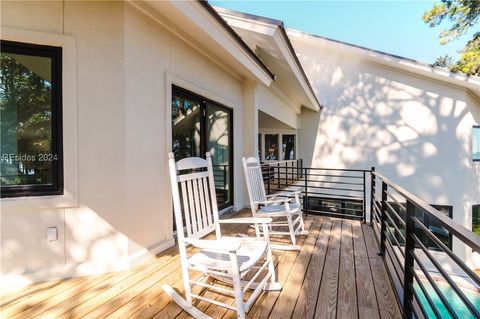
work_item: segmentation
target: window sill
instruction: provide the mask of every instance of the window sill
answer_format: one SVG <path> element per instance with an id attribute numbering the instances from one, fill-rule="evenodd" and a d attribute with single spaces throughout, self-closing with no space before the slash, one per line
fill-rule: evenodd
<path id="1" fill-rule="evenodd" d="M 52 209 L 56 209 L 73 208 L 78 207 L 78 203 L 77 199 L 67 192 L 63 195 L 47 196 L 40 196 L 18 197 L 3 198 L 0 200 L 1 212 L 22 211 L 31 210 Z"/>

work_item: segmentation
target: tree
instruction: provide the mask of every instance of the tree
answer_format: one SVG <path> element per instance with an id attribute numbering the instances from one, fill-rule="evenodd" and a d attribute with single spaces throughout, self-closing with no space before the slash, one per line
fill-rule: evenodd
<path id="1" fill-rule="evenodd" d="M 431 9 L 424 13 L 423 20 L 432 27 L 438 26 L 448 19 L 451 23 L 449 28 L 440 32 L 440 43 L 444 44 L 458 38 L 463 35 L 472 28 L 478 28 L 478 24 L 480 17 L 480 0 L 441 0 L 440 4 L 435 3 Z M 450 64 L 446 56 L 438 58 L 434 65 L 442 66 L 442 63 L 453 71 L 463 72 L 467 74 L 480 75 L 480 32 L 477 32 L 474 36 L 461 51 L 461 55 L 459 61 Z"/>

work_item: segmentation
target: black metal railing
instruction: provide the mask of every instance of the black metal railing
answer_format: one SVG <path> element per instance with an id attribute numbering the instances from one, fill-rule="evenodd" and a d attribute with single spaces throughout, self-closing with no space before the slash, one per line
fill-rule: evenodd
<path id="1" fill-rule="evenodd" d="M 385 264 L 406 318 L 480 318 L 480 310 L 476 298 L 480 298 L 480 278 L 459 256 L 452 251 L 450 241 L 452 237 L 458 242 L 455 248 L 480 252 L 480 237 L 476 235 L 450 218 L 377 172 L 372 167 L 371 178 L 371 223 Z M 429 249 L 425 240 L 436 245 L 435 250 Z M 435 227 L 431 227 L 429 223 L 425 223 L 426 219 L 435 221 Z M 455 268 L 455 273 L 445 270 Z M 469 291 L 478 293 L 470 294 Z"/>
<path id="2" fill-rule="evenodd" d="M 292 187 L 302 191 L 302 209 L 307 214 L 312 214 L 366 220 L 366 188 L 368 176 L 371 170 L 351 169 L 315 168 L 303 167 L 303 160 L 296 160 L 291 161 L 267 162 L 262 165 L 262 171 L 267 194 L 272 194 L 278 191 L 287 189 Z"/>

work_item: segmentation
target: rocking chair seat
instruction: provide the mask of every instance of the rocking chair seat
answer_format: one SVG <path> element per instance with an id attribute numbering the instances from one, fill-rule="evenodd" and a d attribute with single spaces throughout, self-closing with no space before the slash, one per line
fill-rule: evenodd
<path id="1" fill-rule="evenodd" d="M 251 269 L 265 253 L 267 248 L 268 242 L 264 241 L 259 241 L 255 238 L 222 237 L 219 241 L 225 241 L 225 243 L 231 243 L 232 240 L 240 243 L 240 248 L 236 251 L 240 274 L 243 273 Z M 217 250 L 212 250 L 204 249 L 188 258 L 188 263 L 192 266 L 199 270 L 207 272 L 210 270 L 215 271 L 224 271 L 229 272 L 231 268 L 230 258 L 228 252 L 224 252 Z"/>
<path id="2" fill-rule="evenodd" d="M 269 205 L 261 207 L 261 208 L 257 213 L 261 214 L 263 213 L 268 214 L 279 213 L 283 213 L 282 217 L 287 210 L 286 209 L 285 204 L 280 204 L 282 205 Z M 300 210 L 300 204 L 296 203 L 290 203 L 289 205 L 290 209 L 290 213 L 293 214 L 298 213 Z"/>

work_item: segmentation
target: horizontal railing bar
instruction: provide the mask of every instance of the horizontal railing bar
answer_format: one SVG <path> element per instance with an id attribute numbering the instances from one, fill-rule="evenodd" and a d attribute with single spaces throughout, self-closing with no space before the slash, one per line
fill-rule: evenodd
<path id="1" fill-rule="evenodd" d="M 339 197 L 337 196 L 342 196 L 351 199 L 355 199 L 361 201 L 363 200 L 363 198 L 356 196 L 347 195 L 341 194 L 335 194 L 329 193 L 317 192 L 313 193 L 309 191 L 307 195 L 307 197 L 315 197 L 310 195 L 312 194 L 315 195 L 320 195 L 331 196 L 334 198 Z M 310 184 L 308 187 L 310 188 Z M 327 197 L 326 199 L 328 199 Z"/>
<path id="2" fill-rule="evenodd" d="M 393 196 L 391 194 L 387 192 L 387 197 L 390 197 L 399 207 L 399 209 L 403 210 L 406 214 L 406 209 L 403 203 L 401 203 Z M 387 202 L 388 204 L 388 201 Z"/>
<path id="3" fill-rule="evenodd" d="M 456 255 L 442 242 L 416 217 L 412 217 L 416 224 L 423 230 L 426 235 L 438 245 L 440 249 L 441 249 L 451 258 L 452 258 L 457 265 L 462 268 L 477 285 L 480 286 L 480 279 L 478 275 L 473 271 Z"/>
<path id="4" fill-rule="evenodd" d="M 415 309 L 416 308 L 414 304 L 413 303 L 413 299 L 415 299 L 418 306 L 419 306 L 421 313 L 423 316 L 423 318 L 428 318 L 428 314 L 427 314 L 423 304 L 420 301 L 420 299 L 417 293 L 414 288 L 413 284 L 409 284 L 409 287 L 411 287 L 413 293 L 412 300 L 408 300 L 409 303 L 411 307 L 411 309 Z M 414 314 L 418 315 L 416 310 Z"/>
<path id="5" fill-rule="evenodd" d="M 390 221 L 391 221 L 393 225 L 392 225 L 395 229 L 397 233 L 398 232 L 399 235 L 404 242 L 406 241 L 405 237 L 404 237 L 399 228 L 398 228 L 389 214 L 385 214 Z M 387 228 L 391 226 L 391 225 L 386 224 Z"/>
<path id="6" fill-rule="evenodd" d="M 404 251 L 403 251 L 401 246 L 395 236 L 392 236 L 392 237 L 399 248 L 400 253 L 404 260 L 405 256 Z M 394 250 L 394 253 L 396 257 L 398 262 L 401 267 L 402 271 L 404 271 L 404 267 L 403 266 L 404 262 L 401 262 Z M 386 236 L 386 239 L 389 243 L 392 248 L 393 251 L 395 246 L 390 239 L 390 237 Z M 393 235 L 393 234 L 389 228 L 385 228 L 388 233 Z"/>
<path id="7" fill-rule="evenodd" d="M 393 212 L 396 218 L 402 225 L 402 226 L 406 227 L 406 223 L 405 222 L 390 204 L 391 203 L 386 202 L 387 209 L 390 209 L 391 212 Z"/>
<path id="8" fill-rule="evenodd" d="M 308 209 L 309 213 L 312 212 L 317 213 L 328 214 L 338 216 L 350 217 L 357 218 L 362 218 L 365 216 L 361 215 L 357 215 L 345 214 L 332 212 L 326 211 L 310 209 L 310 208 Z"/>
<path id="9" fill-rule="evenodd" d="M 439 221 L 441 225 L 448 230 L 457 237 L 470 247 L 475 252 L 480 253 L 480 236 L 476 235 L 466 228 L 454 220 L 447 216 L 441 213 L 437 210 L 431 206 L 396 184 L 392 182 L 387 178 L 381 174 L 375 171 L 371 174 L 374 174 L 380 178 L 390 186 L 396 190 L 399 194 L 408 199 L 414 204 L 418 207 L 423 209 L 427 214 L 433 217 Z"/>
<path id="10" fill-rule="evenodd" d="M 362 186 L 363 184 L 363 183 L 345 182 L 332 181 L 320 180 L 306 180 L 309 182 L 321 183 L 332 184 L 338 184 L 349 185 L 353 185 Z"/>
<path id="11" fill-rule="evenodd" d="M 358 176 L 344 175 L 340 175 L 324 174 L 320 174 L 304 173 L 307 176 L 314 176 L 331 177 L 349 178 L 352 178 L 363 179 L 363 176 Z"/>
<path id="12" fill-rule="evenodd" d="M 357 192 L 362 192 L 363 194 L 363 190 L 361 189 L 357 189 L 339 188 L 335 187 L 321 186 L 313 186 L 309 185 L 309 189 L 311 186 L 312 188 L 321 189 L 325 189 L 338 190 L 342 191 Z"/>
<path id="13" fill-rule="evenodd" d="M 458 318 L 451 306 L 448 302 L 443 294 L 431 276 L 429 272 L 420 260 L 418 256 L 415 254 L 413 254 L 414 258 L 416 262 L 419 266 L 422 271 L 423 274 L 427 279 L 434 290 L 439 297 L 442 303 L 445 307 L 451 316 L 455 318 Z"/>
<path id="14" fill-rule="evenodd" d="M 363 212 L 363 209 L 356 209 L 344 207 L 345 208 L 339 207 L 334 207 L 322 205 L 313 205 L 316 207 L 331 209 L 343 210 L 348 211 L 346 210 L 350 211 Z"/>
<path id="15" fill-rule="evenodd" d="M 354 202 L 346 200 L 338 199 L 334 197 L 317 197 L 313 196 L 307 195 L 308 198 L 316 199 L 318 198 L 318 200 L 324 199 L 329 201 L 348 204 L 360 205 L 362 203 L 356 202 Z M 347 209 L 346 207 L 345 209 Z M 310 195 L 310 192 L 309 193 Z M 363 209 L 362 210 L 363 212 Z"/>
<path id="16" fill-rule="evenodd" d="M 426 290 L 425 286 L 423 284 L 418 275 L 414 270 L 413 272 L 412 272 L 423 294 L 427 300 L 431 309 L 432 309 L 436 317 L 436 318 L 441 319 L 441 316 L 438 310 L 430 296 Z M 417 300 L 420 305 L 422 303 L 418 300 Z M 415 291 L 415 289 L 412 290 Z M 424 316 L 427 317 L 429 316 Z"/>
<path id="17" fill-rule="evenodd" d="M 320 170 L 333 171 L 337 171 L 354 172 L 371 172 L 371 170 L 359 169 L 345 169 L 327 168 L 309 167 L 304 167 L 301 169 L 316 170 Z"/>
<path id="18" fill-rule="evenodd" d="M 430 260 L 432 263 L 438 270 L 442 275 L 443 278 L 447 281 L 449 285 L 455 292 L 458 295 L 469 311 L 477 317 L 480 317 L 480 313 L 479 311 L 464 294 L 441 266 L 436 259 L 432 256 L 428 250 L 418 238 L 414 233 L 412 235 L 415 241 L 420 247 Z"/>
<path id="19" fill-rule="evenodd" d="M 404 272 L 403 265 L 397 261 L 397 257 L 394 259 L 398 262 L 394 262 L 394 260 L 392 256 L 392 254 L 395 254 L 392 247 L 388 245 L 385 246 L 388 257 L 389 258 L 399 282 L 402 287 L 403 290 L 404 288 L 404 281 L 403 283 L 404 276 Z M 386 263 L 385 266 L 387 266 Z"/>

